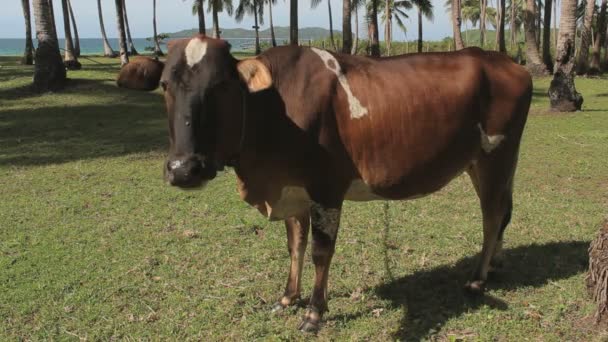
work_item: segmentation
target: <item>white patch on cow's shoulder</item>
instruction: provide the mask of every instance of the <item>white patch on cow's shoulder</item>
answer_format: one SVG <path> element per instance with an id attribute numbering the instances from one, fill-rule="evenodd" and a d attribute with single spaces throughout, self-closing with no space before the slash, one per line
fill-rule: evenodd
<path id="1" fill-rule="evenodd" d="M 207 42 L 202 40 L 198 38 L 192 38 L 186 47 L 185 50 L 186 61 L 189 66 L 192 67 L 203 59 L 206 53 L 207 49 Z"/>
<path id="2" fill-rule="evenodd" d="M 491 152 L 504 140 L 505 136 L 503 135 L 487 135 L 480 124 L 478 124 L 478 127 L 480 131 L 481 141 L 481 146 L 483 150 L 487 153 Z"/>
<path id="3" fill-rule="evenodd" d="M 280 199 L 273 203 L 266 202 L 266 206 L 268 217 L 271 220 L 285 219 L 302 213 L 309 209 L 311 202 L 310 198 L 306 189 L 302 187 L 290 186 L 286 186 L 281 191 Z"/>
<path id="4" fill-rule="evenodd" d="M 310 49 L 317 54 L 321 58 L 325 65 L 327 69 L 333 72 L 337 77 L 339 82 L 346 94 L 348 100 L 351 118 L 356 119 L 361 118 L 366 115 L 367 115 L 368 111 L 353 94 L 349 84 L 346 76 L 343 72 L 337 60 L 333 55 L 326 51 L 315 48 Z"/>

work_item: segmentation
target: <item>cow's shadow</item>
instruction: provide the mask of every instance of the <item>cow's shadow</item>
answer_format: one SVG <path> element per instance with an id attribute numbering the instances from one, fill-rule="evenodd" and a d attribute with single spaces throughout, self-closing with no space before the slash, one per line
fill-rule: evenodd
<path id="1" fill-rule="evenodd" d="M 419 271 L 378 286 L 375 291 L 380 298 L 390 300 L 392 306 L 402 309 L 404 313 L 399 329 L 393 334 L 397 340 L 417 341 L 434 334 L 439 331 L 449 319 L 478 309 L 483 305 L 505 311 L 509 304 L 487 294 L 479 297 L 468 296 L 463 290 L 463 286 L 477 261 L 477 256 L 462 259 L 453 265 L 440 266 L 432 269 Z M 590 243 L 586 241 L 572 241 L 568 242 L 554 242 L 541 245 L 534 244 L 505 250 L 504 268 L 489 280 L 489 289 L 512 290 L 523 287 L 540 287 L 554 280 L 567 278 L 582 272 L 587 268 L 587 249 Z"/>

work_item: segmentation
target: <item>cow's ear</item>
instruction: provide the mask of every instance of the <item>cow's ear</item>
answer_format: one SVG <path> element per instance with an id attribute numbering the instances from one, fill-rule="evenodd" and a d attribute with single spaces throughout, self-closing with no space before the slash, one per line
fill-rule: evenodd
<path id="1" fill-rule="evenodd" d="M 265 64 L 258 60 L 254 58 L 250 59 L 246 59 L 241 61 L 237 64 L 237 68 L 241 78 L 247 85 L 250 92 L 257 92 L 268 88 L 272 86 L 272 77 L 268 68 Z"/>

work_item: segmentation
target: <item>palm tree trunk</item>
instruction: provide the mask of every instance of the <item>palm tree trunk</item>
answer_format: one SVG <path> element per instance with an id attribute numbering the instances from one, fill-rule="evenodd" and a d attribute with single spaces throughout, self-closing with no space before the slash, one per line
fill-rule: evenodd
<path id="1" fill-rule="evenodd" d="M 391 45 L 390 34 L 389 32 L 391 23 L 390 22 L 391 14 L 390 5 L 390 1 L 392 0 L 385 0 L 385 28 L 384 26 L 385 33 L 384 31 L 386 50 L 386 55 L 389 56 L 391 55 Z"/>
<path id="2" fill-rule="evenodd" d="M 74 32 L 74 42 L 73 40 L 74 46 L 74 52 L 76 57 L 80 57 L 81 52 L 80 51 L 80 47 L 79 36 L 75 19 L 73 11 L 70 0 L 68 0 L 68 4 L 69 14 Z"/>
<path id="3" fill-rule="evenodd" d="M 607 0 L 602 0 L 600 11 L 598 15 L 597 22 L 598 27 L 597 32 L 597 38 L 595 39 L 595 43 L 593 47 L 591 62 L 589 67 L 588 74 L 598 74 L 601 70 L 600 60 L 601 50 L 604 45 L 606 38 L 606 20 L 607 4 Z M 608 54 L 608 48 L 607 50 L 607 56 Z"/>
<path id="4" fill-rule="evenodd" d="M 116 57 L 117 55 L 110 45 L 106 35 L 103 19 L 102 11 L 101 6 L 101 0 L 97 0 L 98 10 L 98 15 L 99 19 L 102 38 L 104 50 L 104 56 L 107 57 Z"/>
<path id="5" fill-rule="evenodd" d="M 268 0 L 269 13 L 270 27 L 271 38 L 272 46 L 275 47 L 277 46 L 274 28 L 273 21 L 272 7 L 273 7 L 272 0 Z"/>
<path id="6" fill-rule="evenodd" d="M 418 53 L 422 52 L 423 44 L 423 31 L 422 33 L 423 28 L 422 19 L 423 19 L 421 10 L 418 7 L 418 44 L 417 49 Z"/>
<path id="7" fill-rule="evenodd" d="M 257 6 L 258 0 L 253 0 L 254 23 L 255 33 L 255 54 L 258 55 L 261 53 L 260 41 L 259 36 L 258 15 L 258 10 Z"/>
<path id="8" fill-rule="evenodd" d="M 156 0 L 153 0 L 153 30 L 154 38 L 153 36 L 155 46 L 154 47 L 154 54 L 157 56 L 162 56 L 163 54 L 158 39 L 157 33 L 156 16 Z"/>
<path id="9" fill-rule="evenodd" d="M 554 45 L 555 51 L 557 51 L 558 35 L 557 15 L 557 9 L 559 4 L 559 0 L 555 0 L 554 7 L 553 19 L 554 21 L 554 33 L 553 31 L 554 37 Z"/>
<path id="10" fill-rule="evenodd" d="M 52 13 L 50 7 L 53 4 L 48 0 L 34 0 L 33 5 L 38 45 L 35 55 L 36 60 L 33 79 L 33 86 L 36 91 L 52 91 L 60 89 L 65 85 L 66 75 L 66 71 L 60 55 L 58 42 L 53 25 Z"/>
<path id="11" fill-rule="evenodd" d="M 480 46 L 483 48 L 485 44 L 486 18 L 487 0 L 480 0 Z"/>
<path id="12" fill-rule="evenodd" d="M 455 49 L 459 50 L 464 48 L 464 44 L 462 39 L 461 28 L 462 19 L 461 14 L 461 5 L 460 0 L 452 0 L 452 19 L 454 39 Z"/>
<path id="13" fill-rule="evenodd" d="M 129 63 L 125 32 L 125 26 L 123 8 L 123 0 L 115 0 L 117 20 L 117 28 L 119 36 L 120 55 L 121 61 L 121 67 Z"/>
<path id="14" fill-rule="evenodd" d="M 197 11 L 198 16 L 199 32 L 201 34 L 206 35 L 206 26 L 204 13 L 203 0 L 196 0 L 198 4 Z"/>
<path id="15" fill-rule="evenodd" d="M 536 13 L 536 29 L 537 27 L 536 34 L 536 41 L 538 49 L 540 49 L 541 37 L 541 25 L 542 21 L 541 14 L 541 0 L 537 0 L 537 5 L 535 15 Z"/>
<path id="16" fill-rule="evenodd" d="M 358 13 L 358 9 L 356 5 L 354 9 L 355 13 L 355 34 L 354 43 L 352 47 L 351 53 L 352 55 L 356 55 L 358 50 L 359 38 L 359 28 Z"/>
<path id="17" fill-rule="evenodd" d="M 589 48 L 591 41 L 591 30 L 592 24 L 595 8 L 595 0 L 588 0 L 586 5 L 585 12 L 583 20 L 583 29 L 581 33 L 581 37 L 580 46 L 578 50 L 578 54 L 576 60 L 576 72 L 578 75 L 582 75 L 586 73 L 589 67 Z"/>
<path id="18" fill-rule="evenodd" d="M 333 23 L 331 5 L 331 0 L 327 0 L 329 17 L 329 23 L 330 37 L 330 41 L 332 46 L 332 50 L 337 51 L 334 38 L 333 31 Z"/>
<path id="19" fill-rule="evenodd" d="M 511 49 L 514 49 L 514 46 L 516 42 L 516 35 L 515 18 L 517 2 L 516 0 L 510 0 L 511 9 L 510 10 L 510 31 Z"/>
<path id="20" fill-rule="evenodd" d="M 543 58 L 544 63 L 546 64 L 549 70 L 553 70 L 553 62 L 550 49 L 551 45 L 551 18 L 552 4 L 552 0 L 545 0 L 544 18 L 543 31 L 542 50 Z"/>
<path id="21" fill-rule="evenodd" d="M 298 0 L 290 0 L 290 44 L 293 45 L 298 45 L 298 7 L 297 9 L 298 4 Z"/>
<path id="22" fill-rule="evenodd" d="M 136 50 L 131 36 L 129 24 L 126 4 L 126 0 L 122 0 L 123 8 L 124 19 L 125 23 L 126 31 L 128 42 L 129 47 L 130 55 L 138 55 L 138 51 Z"/>
<path id="23" fill-rule="evenodd" d="M 562 0 L 562 6 L 560 16 L 558 50 L 557 49 L 555 72 L 549 90 L 549 95 L 552 111 L 575 111 L 581 109 L 583 98 L 576 90 L 574 82 L 575 72 L 574 68 L 575 62 L 575 46 L 576 16 L 577 0 Z"/>
<path id="24" fill-rule="evenodd" d="M 499 0 L 499 15 L 498 30 L 497 34 L 498 36 L 498 51 L 506 54 L 507 50 L 506 51 L 505 32 L 505 15 L 506 7 L 505 0 Z"/>
<path id="25" fill-rule="evenodd" d="M 64 64 L 68 70 L 77 70 L 81 69 L 81 65 L 78 61 L 75 55 L 73 42 L 71 34 L 70 21 L 69 11 L 68 7 L 67 0 L 62 0 L 62 7 L 64 27 L 65 37 L 65 45 Z"/>
<path id="26" fill-rule="evenodd" d="M 31 26 L 30 9 L 29 0 L 22 0 L 22 4 L 26 28 L 24 56 L 21 60 L 21 64 L 26 65 L 33 65 L 33 46 Z"/>
<path id="27" fill-rule="evenodd" d="M 369 25 L 370 43 L 370 55 L 376 57 L 380 57 L 380 51 L 378 27 L 378 17 L 377 13 L 378 5 L 378 0 L 372 0 L 372 6 L 370 16 L 371 16 Z"/>
<path id="28" fill-rule="evenodd" d="M 547 75 L 548 69 L 541 59 L 536 38 L 536 17 L 535 0 L 526 0 L 526 7 L 524 15 L 526 45 L 526 67 L 531 74 L 535 76 Z"/>
<path id="29" fill-rule="evenodd" d="M 51 19 L 52 23 L 52 27 L 54 32 L 55 37 L 58 37 L 56 25 L 54 11 L 53 0 L 47 0 L 49 4 Z"/>
<path id="30" fill-rule="evenodd" d="M 218 12 L 217 5 L 217 1 L 220 1 L 218 0 L 210 0 L 213 1 L 212 11 L 213 27 L 213 38 L 219 39 L 221 37 L 220 33 L 219 22 Z"/>
<path id="31" fill-rule="evenodd" d="M 351 15 L 351 0 L 342 0 L 343 7 L 343 11 L 342 36 L 342 53 L 347 54 L 351 52 L 352 46 L 352 38 Z"/>

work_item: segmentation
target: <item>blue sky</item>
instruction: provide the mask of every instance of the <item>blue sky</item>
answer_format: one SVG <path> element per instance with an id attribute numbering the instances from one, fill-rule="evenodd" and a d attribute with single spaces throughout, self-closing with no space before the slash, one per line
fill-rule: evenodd
<path id="1" fill-rule="evenodd" d="M 191 15 L 191 0 L 157 0 L 157 24 L 159 32 L 172 32 L 197 27 L 197 18 Z M 0 11 L 0 38 L 24 38 L 24 24 L 21 4 L 20 0 L 2 0 L 2 11 Z M 149 37 L 152 33 L 152 0 L 127 0 L 127 6 L 132 37 Z M 75 13 L 80 36 L 84 38 L 91 38 L 100 37 L 99 23 L 97 17 L 97 11 L 96 0 L 72 0 L 72 5 Z M 444 0 L 432 0 L 435 10 L 435 18 L 433 22 L 424 21 L 424 39 L 438 40 L 451 35 L 451 24 L 443 6 Z M 310 1 L 300 1 L 299 6 L 299 27 L 309 27 L 314 26 L 327 28 L 329 24 L 326 1 L 324 1 L 315 9 L 310 9 Z M 106 30 L 109 37 L 116 37 L 116 21 L 114 0 L 102 0 L 102 5 Z M 273 10 L 275 26 L 288 26 L 289 0 L 279 0 Z M 226 28 L 240 27 L 245 28 L 251 28 L 254 19 L 247 18 L 241 23 L 237 23 L 233 18 L 220 14 L 220 26 Z M 408 29 L 407 40 L 414 40 L 417 34 L 417 14 L 412 10 L 406 24 Z M 331 0 L 334 25 L 336 29 L 340 30 L 342 21 L 341 8 L 341 0 Z M 63 22 L 60 0 L 54 1 L 56 19 L 59 37 L 63 37 Z M 394 26 L 394 40 L 405 40 L 406 36 L 398 28 Z M 361 36 L 365 34 L 364 22 L 360 18 L 360 30 Z M 211 16 L 207 14 L 206 19 L 210 27 Z M 268 19 L 262 27 L 268 28 Z M 32 11 L 32 26 L 34 26 L 34 20 Z M 238 0 L 233 0 L 236 8 Z M 383 29 L 379 32 L 382 37 Z"/>

